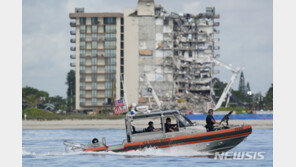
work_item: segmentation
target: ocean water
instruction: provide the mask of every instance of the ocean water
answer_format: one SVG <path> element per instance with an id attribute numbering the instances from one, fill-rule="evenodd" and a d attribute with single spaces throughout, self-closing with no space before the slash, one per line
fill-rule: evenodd
<path id="1" fill-rule="evenodd" d="M 231 153 L 248 152 L 253 155 L 257 152 L 263 152 L 260 154 L 264 155 L 264 159 L 258 160 L 241 160 L 235 159 L 230 155 L 228 159 L 215 159 L 214 156 L 207 153 L 195 152 L 177 149 L 164 150 L 151 148 L 139 151 L 131 151 L 123 153 L 105 152 L 90 153 L 66 151 L 62 140 L 69 140 L 74 142 L 88 144 L 95 137 L 101 140 L 101 137 L 106 136 L 107 145 L 120 144 L 125 137 L 125 130 L 119 129 L 95 130 L 71 130 L 23 130 L 22 133 L 23 138 L 22 143 L 22 163 L 24 167 L 28 166 L 31 167 L 47 166 L 52 167 L 56 166 L 63 167 L 105 167 L 126 167 L 140 166 L 147 167 L 153 167 L 162 166 L 177 167 L 184 166 L 188 167 L 195 166 L 217 166 L 222 167 L 235 166 L 239 167 L 244 166 L 273 166 L 273 129 L 254 129 L 252 134 L 248 138 L 233 149 L 229 151 Z"/>

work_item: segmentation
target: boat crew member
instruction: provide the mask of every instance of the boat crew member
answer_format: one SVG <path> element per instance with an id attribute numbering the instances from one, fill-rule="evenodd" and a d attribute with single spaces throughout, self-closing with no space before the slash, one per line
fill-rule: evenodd
<path id="1" fill-rule="evenodd" d="M 221 121 L 220 123 L 216 122 L 213 116 L 213 109 L 210 109 L 208 112 L 208 116 L 206 117 L 206 121 L 207 125 L 206 123 L 206 128 L 208 132 L 210 131 L 214 131 L 214 124 L 221 124 Z"/>
<path id="2" fill-rule="evenodd" d="M 174 132 L 176 129 L 177 131 L 177 129 L 176 125 L 171 125 L 171 120 L 169 117 L 166 119 L 165 128 L 166 132 Z"/>
<path id="3" fill-rule="evenodd" d="M 146 131 L 149 132 L 155 131 L 159 131 L 159 129 L 155 129 L 153 125 L 154 124 L 151 120 L 148 124 L 149 125 L 147 129 L 146 127 Z"/>

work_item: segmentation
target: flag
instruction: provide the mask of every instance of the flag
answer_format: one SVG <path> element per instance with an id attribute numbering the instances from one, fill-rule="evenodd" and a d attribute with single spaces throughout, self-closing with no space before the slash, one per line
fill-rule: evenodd
<path id="1" fill-rule="evenodd" d="M 122 101 L 124 100 L 116 100 L 115 103 L 115 107 L 118 106 L 120 107 L 125 106 L 124 102 Z"/>
<path id="2" fill-rule="evenodd" d="M 126 113 L 127 112 L 126 107 L 123 101 L 124 100 L 116 100 L 115 102 L 114 115 L 117 115 L 122 113 Z"/>

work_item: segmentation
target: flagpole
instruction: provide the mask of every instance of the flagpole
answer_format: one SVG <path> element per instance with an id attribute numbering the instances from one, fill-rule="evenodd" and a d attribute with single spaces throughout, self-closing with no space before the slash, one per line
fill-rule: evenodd
<path id="1" fill-rule="evenodd" d="M 127 110 L 128 108 L 129 104 L 128 106 L 128 101 L 126 91 L 126 87 L 125 83 L 123 79 L 124 79 L 123 75 L 124 74 L 120 75 L 122 86 L 123 84 L 124 97 L 124 101 L 126 105 Z"/>

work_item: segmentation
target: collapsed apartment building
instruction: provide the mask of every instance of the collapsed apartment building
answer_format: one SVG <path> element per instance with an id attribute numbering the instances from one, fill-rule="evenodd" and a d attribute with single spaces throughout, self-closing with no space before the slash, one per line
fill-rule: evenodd
<path id="1" fill-rule="evenodd" d="M 215 14 L 215 7 L 207 7 L 205 13 L 193 14 L 168 12 L 160 5 L 156 5 L 153 0 L 138 0 L 138 6 L 137 10 L 129 10 L 125 11 L 125 34 L 128 35 L 129 27 L 133 24 L 134 40 L 124 40 L 126 45 L 132 45 L 137 47 L 137 51 L 133 52 L 126 50 L 125 59 L 127 63 L 125 66 L 127 72 L 133 72 L 128 70 L 129 66 L 128 58 L 134 55 L 138 65 L 137 70 L 138 74 L 134 75 L 126 73 L 125 78 L 129 84 L 129 80 L 136 76 L 138 85 L 128 86 L 127 91 L 137 88 L 138 92 L 138 96 L 136 102 L 145 105 L 156 105 L 151 93 L 151 89 L 145 80 L 146 79 L 150 82 L 158 97 L 162 103 L 162 108 L 170 109 L 174 108 L 192 110 L 195 112 L 205 111 L 215 105 L 212 99 L 213 90 L 212 80 L 215 73 L 213 59 L 220 55 L 214 52 L 220 48 L 216 45 L 220 38 L 215 38 L 214 35 L 220 33 L 216 28 L 220 24 L 214 20 L 219 18 L 219 14 Z M 138 43 L 133 45 L 134 41 Z"/>
<path id="2" fill-rule="evenodd" d="M 216 45 L 220 39 L 213 37 L 220 32 L 216 28 L 220 24 L 214 20 L 219 18 L 219 14 L 215 14 L 215 7 L 207 7 L 204 13 L 195 14 L 167 12 L 161 5 L 156 5 L 153 0 L 138 0 L 138 4 L 137 9 L 126 9 L 123 13 L 85 13 L 83 8 L 79 8 L 69 15 L 71 19 L 75 19 L 70 24 L 73 29 L 70 34 L 75 35 L 75 39 L 71 39 L 71 43 L 75 43 L 75 47 L 70 47 L 74 54 L 70 57 L 76 60 L 76 64 L 71 63 L 71 66 L 76 68 L 76 109 L 80 110 L 93 109 L 99 110 L 108 107 L 112 108 L 114 100 L 124 98 L 127 104 L 135 103 L 139 105 L 147 105 L 152 108 L 183 109 L 196 112 L 207 111 L 208 108 L 212 108 L 215 104 L 212 98 L 213 92 L 213 76 L 215 73 L 213 60 L 219 56 L 216 52 L 220 47 Z"/>

